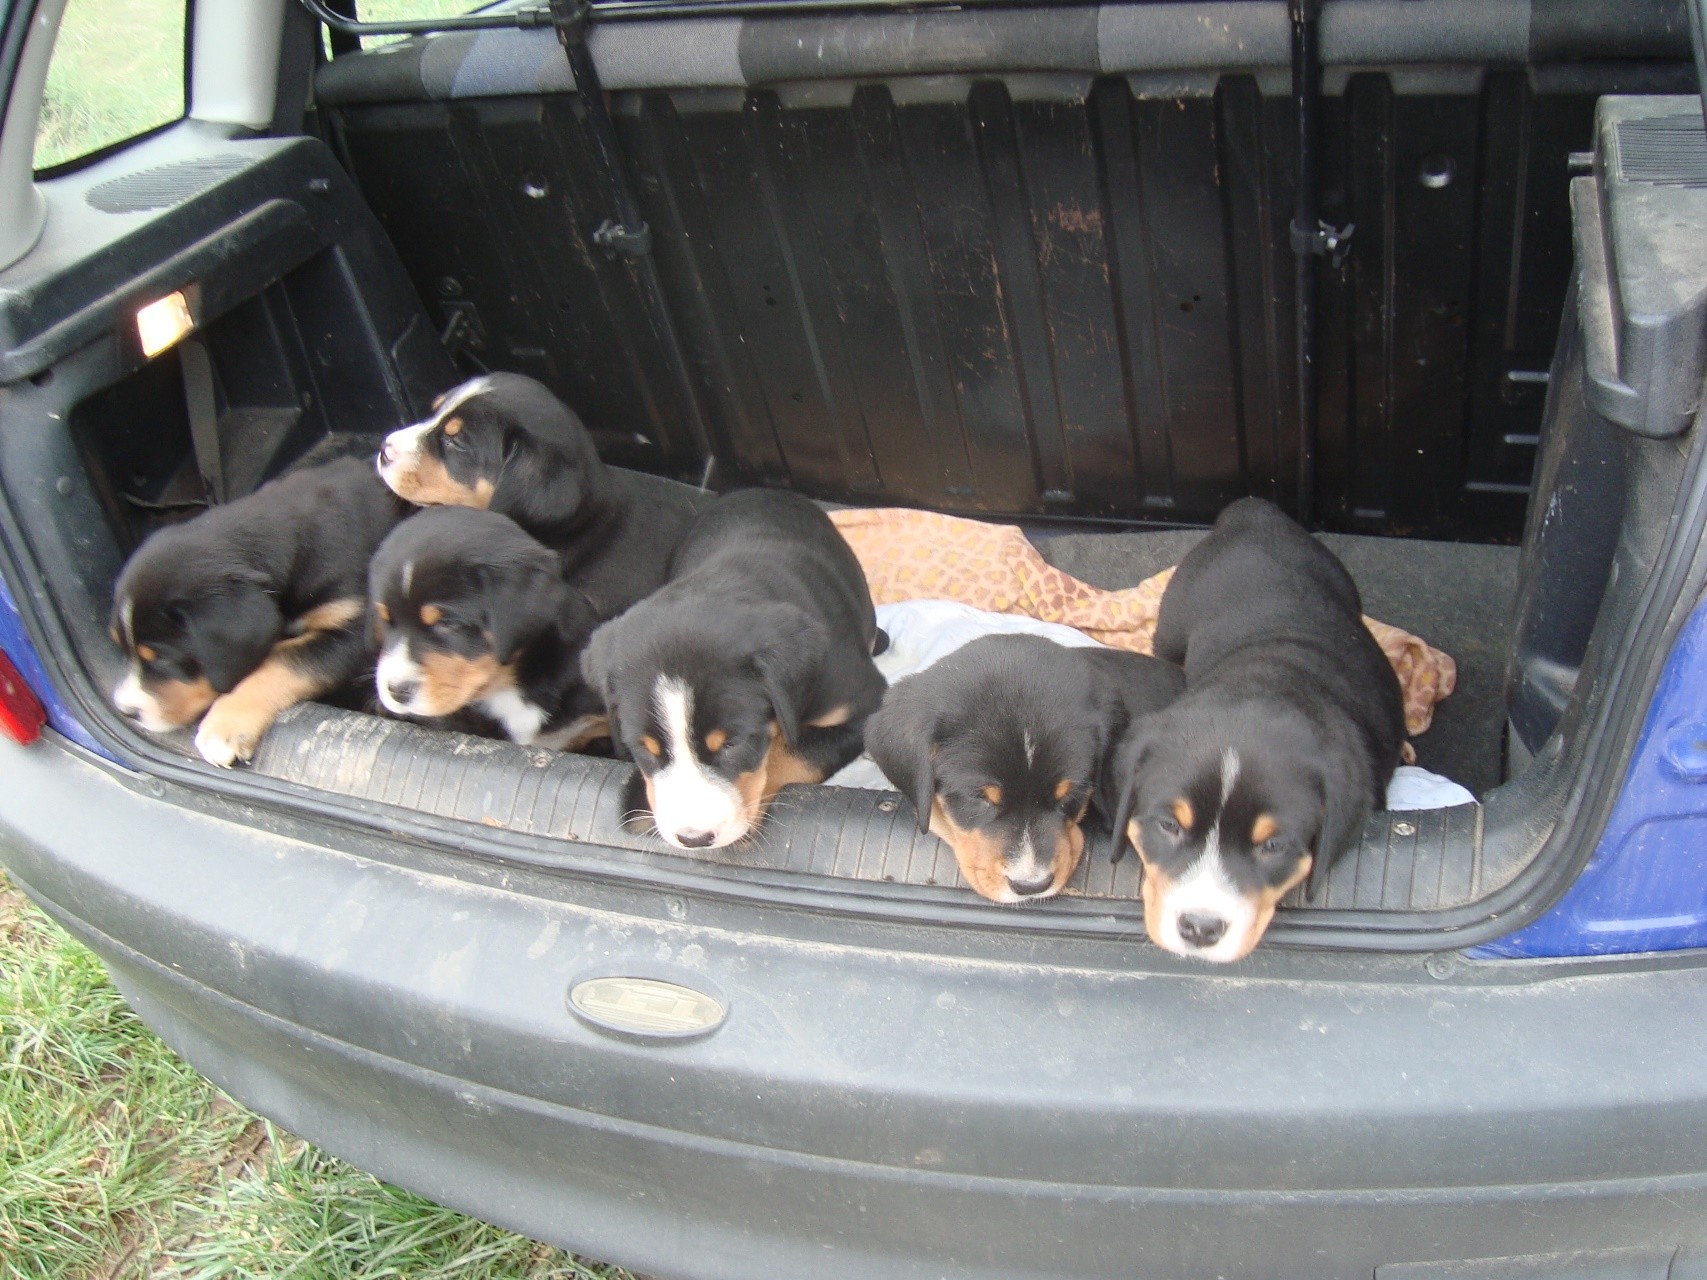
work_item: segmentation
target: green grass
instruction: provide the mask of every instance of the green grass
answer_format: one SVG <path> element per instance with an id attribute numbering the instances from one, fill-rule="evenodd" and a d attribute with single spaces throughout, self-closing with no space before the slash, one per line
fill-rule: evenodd
<path id="1" fill-rule="evenodd" d="M 50 168 L 179 118 L 186 110 L 184 64 L 184 0 L 68 0 L 50 66 L 34 151 L 35 169 Z M 477 8 L 482 0 L 358 0 L 358 15 L 368 21 L 455 15 Z M 395 37 L 364 40 L 369 48 Z"/>
<path id="2" fill-rule="evenodd" d="M 183 63 L 185 6 L 182 0 L 69 0 L 49 66 L 42 114 L 38 125 L 34 153 L 34 168 L 48 168 L 180 117 L 186 108 Z"/>
<path id="3" fill-rule="evenodd" d="M 212 1280 L 216 1277 L 287 1277 L 293 1280 L 622 1280 L 625 1272 L 580 1263 L 565 1253 L 490 1227 L 380 1182 L 277 1130 L 233 1103 L 173 1054 L 126 1007 L 97 959 L 25 902 L 0 876 L 0 1280 Z M 174 119 L 183 113 L 183 0 L 70 0 L 50 71 L 35 151 L 36 168 L 50 167 Z M 471 0 L 359 0 L 362 17 L 439 16 L 475 8 Z"/>
<path id="4" fill-rule="evenodd" d="M 234 1103 L 182 1062 L 127 1009 L 96 958 L 24 901 L 0 876 L 0 1280 L 215 1280 L 223 1277 L 340 1280 L 625 1280 L 626 1272 L 578 1261 L 566 1253 L 476 1221 L 378 1181 L 261 1120 Z"/>
<path id="5" fill-rule="evenodd" d="M 361 20 L 372 22 L 453 16 L 470 12 L 483 6 L 488 0 L 357 0 L 357 14 Z M 402 36 L 363 37 L 362 48 L 368 49 L 407 38 Z"/>

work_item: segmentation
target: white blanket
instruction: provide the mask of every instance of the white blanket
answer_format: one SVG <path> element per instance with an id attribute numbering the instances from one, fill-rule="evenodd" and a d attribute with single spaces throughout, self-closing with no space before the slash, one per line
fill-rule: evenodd
<path id="1" fill-rule="evenodd" d="M 874 661 L 890 684 L 926 668 L 977 637 L 994 634 L 1034 634 L 1069 647 L 1102 647 L 1098 642 L 1073 628 L 1020 616 L 989 612 L 947 600 L 916 600 L 876 607 L 877 623 L 890 637 L 890 647 Z M 1474 803 L 1474 796 L 1460 784 L 1416 766 L 1399 766 L 1388 788 L 1388 810 L 1434 809 Z M 895 790 L 868 755 L 862 755 L 828 780 L 828 785 L 880 790 Z"/>

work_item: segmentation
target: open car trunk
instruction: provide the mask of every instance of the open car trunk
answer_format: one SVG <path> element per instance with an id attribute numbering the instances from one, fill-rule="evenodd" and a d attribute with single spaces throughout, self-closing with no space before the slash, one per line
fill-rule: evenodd
<path id="1" fill-rule="evenodd" d="M 595 43 L 653 248 L 626 258 L 593 243 L 609 194 L 580 101 L 550 30 L 440 36 L 337 57 L 318 76 L 317 138 L 250 140 L 189 123 L 48 185 L 48 238 L 0 278 L 1 452 L 12 579 L 99 747 L 203 789 L 326 811 L 469 857 L 986 929 L 1139 936 L 1138 864 L 1087 856 L 1065 897 L 998 911 L 960 885 L 952 856 L 894 794 L 809 786 L 785 791 L 757 838 L 692 856 L 621 826 L 621 763 L 484 741 L 316 704 L 295 708 L 269 733 L 251 771 L 226 777 L 120 726 L 104 700 L 118 669 L 103 629 L 113 577 L 141 537 L 205 497 L 179 349 L 145 360 L 126 324 L 137 303 L 189 286 L 212 371 L 222 485 L 237 496 L 310 455 L 369 448 L 462 374 L 492 367 L 537 375 L 582 413 L 611 463 L 717 489 L 778 484 L 836 503 L 918 506 L 1021 523 L 1049 561 L 1100 587 L 1127 587 L 1175 561 L 1227 501 L 1254 492 L 1293 506 L 1299 469 L 1289 214 L 1296 157 L 1277 6 L 1240 6 L 1220 36 L 1183 5 L 838 19 L 710 19 L 604 29 Z M 1352 570 L 1370 615 L 1415 632 L 1457 660 L 1459 683 L 1416 746 L 1420 763 L 1471 788 L 1479 804 L 1376 816 L 1315 899 L 1295 891 L 1269 934 L 1273 943 L 1448 950 L 1506 935 L 1554 902 L 1595 847 L 1670 640 L 1700 590 L 1699 344 L 1672 340 L 1700 318 L 1663 255 L 1662 221 L 1701 212 L 1702 126 L 1693 86 L 1682 19 L 1657 5 L 1503 25 L 1505 8 L 1459 30 L 1376 0 L 1324 28 L 1324 217 L 1356 228 L 1343 261 L 1319 265 L 1316 527 Z"/>

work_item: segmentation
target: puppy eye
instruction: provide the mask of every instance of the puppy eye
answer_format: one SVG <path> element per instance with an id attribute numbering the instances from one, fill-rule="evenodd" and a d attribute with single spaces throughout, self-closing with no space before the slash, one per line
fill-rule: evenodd
<path id="1" fill-rule="evenodd" d="M 462 434 L 441 434 L 441 444 L 446 451 L 464 451 L 467 447 L 467 440 Z"/>
<path id="2" fill-rule="evenodd" d="M 1164 834 L 1170 837 L 1177 838 L 1181 833 L 1180 824 L 1171 816 L 1163 814 L 1157 817 L 1155 823 L 1158 829 Z"/>
<path id="3" fill-rule="evenodd" d="M 1267 857 L 1274 857 L 1282 855 L 1288 852 L 1288 842 L 1284 837 L 1276 836 L 1263 842 L 1258 848 L 1258 854 Z"/>

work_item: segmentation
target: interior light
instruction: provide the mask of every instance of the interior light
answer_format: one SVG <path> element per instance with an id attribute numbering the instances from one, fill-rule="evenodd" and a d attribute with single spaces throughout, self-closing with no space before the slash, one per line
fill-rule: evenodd
<path id="1" fill-rule="evenodd" d="M 152 357 L 167 349 L 179 341 L 193 329 L 194 322 L 186 295 L 181 289 L 139 309 L 136 318 L 137 328 L 144 356 Z"/>

